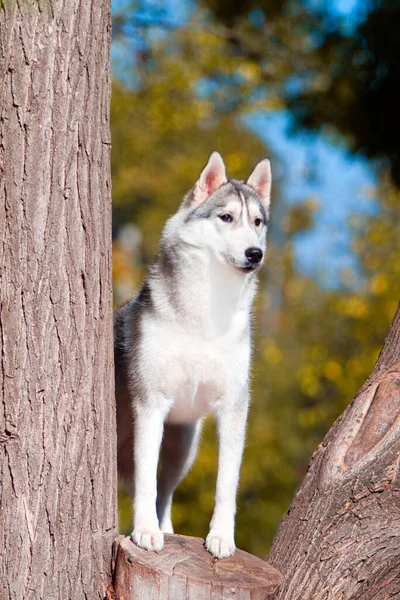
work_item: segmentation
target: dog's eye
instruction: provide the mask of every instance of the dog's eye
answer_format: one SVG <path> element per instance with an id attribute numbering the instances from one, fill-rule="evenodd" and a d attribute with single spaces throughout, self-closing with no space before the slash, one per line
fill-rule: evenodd
<path id="1" fill-rule="evenodd" d="M 229 214 L 222 214 L 224 215 L 220 215 L 220 219 L 225 222 L 232 222 L 233 220 L 232 216 Z"/>
<path id="2" fill-rule="evenodd" d="M 257 227 L 261 225 L 262 221 L 262 219 L 258 218 L 256 218 L 254 222 L 255 226 Z"/>

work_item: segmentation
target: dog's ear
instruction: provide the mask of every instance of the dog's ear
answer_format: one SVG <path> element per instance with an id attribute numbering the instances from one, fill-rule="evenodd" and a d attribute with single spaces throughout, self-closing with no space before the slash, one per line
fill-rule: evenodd
<path id="1" fill-rule="evenodd" d="M 221 155 L 215 151 L 210 154 L 209 159 L 193 189 L 193 194 L 192 199 L 196 204 L 200 204 L 204 201 L 223 184 L 227 183 L 225 166 Z"/>
<path id="2" fill-rule="evenodd" d="M 259 195 L 263 205 L 265 209 L 268 209 L 270 201 L 271 183 L 272 178 L 271 173 L 270 161 L 267 158 L 260 161 L 256 166 L 247 181 L 247 184 L 253 188 Z"/>

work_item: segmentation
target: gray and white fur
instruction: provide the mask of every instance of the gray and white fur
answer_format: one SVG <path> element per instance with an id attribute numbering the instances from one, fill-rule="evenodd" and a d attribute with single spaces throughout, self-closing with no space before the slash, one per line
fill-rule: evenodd
<path id="1" fill-rule="evenodd" d="M 267 158 L 258 163 L 247 181 L 227 180 L 223 159 L 214 151 L 195 185 L 185 198 L 179 209 L 167 222 L 162 234 L 159 253 L 138 296 L 115 311 L 114 324 L 119 469 L 134 497 L 134 527 L 132 538 L 137 545 L 148 550 L 161 551 L 164 541 L 163 533 L 172 533 L 171 507 L 174 490 L 190 469 L 195 458 L 203 420 L 210 411 L 215 415 L 219 442 L 218 471 L 214 511 L 205 545 L 208 551 L 217 558 L 229 557 L 235 551 L 234 526 L 237 487 L 244 443 L 249 399 L 249 373 L 251 353 L 250 325 L 252 304 L 256 292 L 257 276 L 265 255 L 271 182 L 270 162 Z M 157 477 L 158 459 L 162 466 Z"/>

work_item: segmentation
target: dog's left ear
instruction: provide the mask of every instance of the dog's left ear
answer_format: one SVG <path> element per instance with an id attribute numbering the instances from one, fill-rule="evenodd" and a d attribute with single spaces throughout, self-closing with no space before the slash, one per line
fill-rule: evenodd
<path id="1" fill-rule="evenodd" d="M 272 180 L 270 162 L 267 158 L 260 161 L 256 166 L 247 181 L 247 184 L 253 188 L 259 195 L 263 205 L 267 211 L 269 206 L 270 201 L 271 183 Z"/>
<path id="2" fill-rule="evenodd" d="M 210 155 L 209 159 L 193 189 L 193 199 L 195 203 L 200 204 L 203 202 L 223 184 L 227 183 L 225 166 L 221 155 L 215 151 Z"/>

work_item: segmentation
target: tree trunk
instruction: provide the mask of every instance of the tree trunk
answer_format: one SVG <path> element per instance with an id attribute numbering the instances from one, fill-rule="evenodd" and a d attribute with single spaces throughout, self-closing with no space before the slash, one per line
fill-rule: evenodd
<path id="1" fill-rule="evenodd" d="M 117 533 L 116 484 L 116 433 L 113 394 L 110 161 L 109 105 L 110 95 L 109 53 L 110 31 L 110 0 L 0 0 L 0 344 L 1 348 L 0 473 L 0 600 L 54 599 L 71 600 L 103 598 L 111 577 L 111 545 Z"/>
<path id="2" fill-rule="evenodd" d="M 351 404 L 333 426 L 313 456 L 306 476 L 277 534 L 267 560 L 283 574 L 284 581 L 274 598 L 284 600 L 383 600 L 389 598 L 400 598 L 400 489 L 399 465 L 400 443 L 400 304 L 383 348 L 373 372 Z"/>

